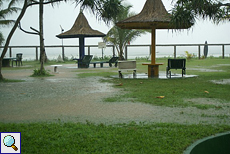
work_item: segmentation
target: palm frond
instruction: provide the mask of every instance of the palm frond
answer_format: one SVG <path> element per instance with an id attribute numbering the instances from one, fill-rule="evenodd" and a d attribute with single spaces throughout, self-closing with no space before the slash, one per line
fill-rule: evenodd
<path id="1" fill-rule="evenodd" d="M 204 19 L 209 19 L 218 24 L 219 22 L 230 18 L 226 18 L 229 13 L 228 6 L 229 8 L 228 3 L 226 4 L 221 3 L 224 1 L 220 0 L 177 0 L 176 4 L 172 10 L 171 13 L 172 14 L 171 18 L 171 22 L 174 27 L 177 27 L 185 25 L 192 25 L 194 24 L 196 19 L 200 17 Z"/>
<path id="2" fill-rule="evenodd" d="M 7 18 L 5 17 L 14 13 L 16 13 L 20 10 L 22 10 L 20 8 L 16 7 L 9 7 L 6 9 L 1 9 L 0 12 L 0 19 L 4 19 Z"/>
<path id="3" fill-rule="evenodd" d="M 127 7 L 124 7 L 120 13 L 115 17 L 114 17 L 112 21 L 113 21 L 114 26 L 109 30 L 105 38 L 104 39 L 106 42 L 115 46 L 117 50 L 119 57 L 120 55 L 120 59 L 123 58 L 124 50 L 124 49 L 128 42 L 132 42 L 134 40 L 142 34 L 146 33 L 146 31 L 142 30 L 137 30 L 131 29 L 133 30 L 127 29 L 122 29 L 116 26 L 115 24 L 119 21 L 125 19 L 130 16 L 130 12 L 129 11 L 132 6 L 131 5 L 127 5 Z M 132 15 L 134 15 L 133 12 Z"/>
<path id="4" fill-rule="evenodd" d="M 0 20 L 0 27 L 3 27 L 12 25 L 15 21 L 13 20 Z"/>
<path id="5" fill-rule="evenodd" d="M 10 0 L 8 5 L 8 9 L 13 7 L 21 2 L 20 0 Z"/>
<path id="6" fill-rule="evenodd" d="M 118 15 L 122 8 L 123 7 L 121 3 L 124 0 L 75 0 L 76 6 L 80 5 L 82 10 L 87 9 L 91 10 L 94 15 L 96 15 L 96 17 L 98 20 L 102 20 L 107 23 Z"/>
<path id="7" fill-rule="evenodd" d="M 1 47 L 4 41 L 5 40 L 3 35 L 1 31 L 0 34 L 0 45 Z"/>

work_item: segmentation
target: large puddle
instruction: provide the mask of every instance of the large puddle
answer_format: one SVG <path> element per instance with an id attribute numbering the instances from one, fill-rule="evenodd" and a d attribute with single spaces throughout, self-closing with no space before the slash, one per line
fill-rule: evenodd
<path id="1" fill-rule="evenodd" d="M 113 85 L 98 81 L 102 78 L 95 77 L 89 78 L 77 78 L 75 73 L 70 71 L 64 72 L 60 68 L 60 72 L 55 76 L 42 79 L 25 80 L 29 77 L 25 75 L 17 75 L 18 78 L 26 81 L 24 82 L 4 83 L 0 83 L 0 102 L 1 106 L 0 111 L 0 122 L 24 122 L 47 121 L 54 121 L 58 120 L 76 122 L 84 122 L 89 121 L 96 124 L 103 123 L 110 124 L 136 122 L 164 122 L 171 123 L 194 124 L 202 123 L 203 124 L 226 124 L 230 125 L 230 107 L 226 103 L 222 103 L 218 100 L 207 100 L 204 98 L 189 100 L 185 100 L 185 103 L 193 102 L 194 103 L 210 103 L 218 106 L 222 105 L 222 107 L 217 109 L 213 108 L 204 110 L 198 109 L 194 107 L 187 107 L 183 108 L 179 107 L 171 107 L 157 106 L 146 104 L 139 102 L 134 103 L 125 101 L 123 102 L 103 102 L 103 98 L 110 97 L 116 95 L 122 94 L 122 91 L 113 87 Z"/>

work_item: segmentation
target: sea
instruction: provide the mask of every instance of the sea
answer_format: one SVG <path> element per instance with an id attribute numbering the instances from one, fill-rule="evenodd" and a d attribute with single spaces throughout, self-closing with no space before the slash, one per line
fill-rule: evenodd
<path id="1" fill-rule="evenodd" d="M 128 46 L 127 51 L 127 59 L 140 59 L 144 58 L 148 59 L 151 57 L 150 50 L 150 46 L 148 45 L 145 46 L 141 45 L 140 46 L 136 45 L 134 46 Z M 103 49 L 99 48 L 94 45 L 90 47 L 90 51 L 88 51 L 88 47 L 85 47 L 85 52 L 86 56 L 88 54 L 93 55 L 94 58 L 99 58 L 112 57 L 113 55 L 113 49 L 111 46 Z M 15 48 L 13 47 L 11 51 L 12 51 L 12 57 L 15 57 L 17 53 L 22 53 L 23 55 L 23 60 L 25 61 L 35 60 L 36 58 L 36 48 L 34 47 L 25 47 Z M 174 46 L 156 46 L 156 58 L 161 58 L 165 57 L 167 58 L 174 57 Z M 177 46 L 176 49 L 176 57 L 186 57 L 186 55 L 185 51 L 187 51 L 195 57 L 198 57 L 198 46 Z M 62 58 L 62 49 L 59 45 L 59 47 L 52 46 L 48 46 L 45 48 L 47 56 L 49 60 L 57 60 L 60 55 Z M 64 54 L 66 59 L 80 58 L 79 57 L 79 48 L 75 46 L 76 47 L 65 47 L 64 50 Z M 208 57 L 222 57 L 222 46 L 218 45 L 220 46 L 209 46 L 208 49 Z M 230 45 L 225 45 L 224 50 L 224 56 L 226 57 L 230 57 Z M 204 55 L 203 54 L 204 47 L 202 45 L 200 48 L 200 56 Z M 10 57 L 9 51 L 8 51 L 5 56 L 6 57 Z M 115 48 L 115 53 L 116 57 L 118 55 L 116 49 Z M 0 48 L 0 52 L 2 52 L 2 48 Z M 39 48 L 38 50 L 38 56 L 39 54 Z"/>

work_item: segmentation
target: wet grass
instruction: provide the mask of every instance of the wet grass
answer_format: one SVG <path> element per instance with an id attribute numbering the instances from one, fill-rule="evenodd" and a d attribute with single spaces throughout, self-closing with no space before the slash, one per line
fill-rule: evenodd
<path id="1" fill-rule="evenodd" d="M 114 78 L 109 80 L 105 79 L 104 82 L 111 82 L 115 85 L 119 85 L 122 84 L 122 86 L 115 86 L 116 88 L 120 88 L 120 90 L 126 92 L 115 96 L 103 99 L 106 102 L 117 102 L 126 100 L 134 102 L 141 102 L 161 106 L 167 106 L 172 107 L 176 106 L 181 107 L 189 107 L 187 106 L 195 107 L 201 109 L 209 109 L 211 108 L 218 109 L 218 106 L 214 105 L 206 104 L 199 104 L 191 102 L 186 104 L 185 100 L 187 99 L 198 98 L 217 99 L 223 102 L 230 102 L 230 95 L 228 94 L 230 90 L 230 86 L 228 85 L 215 84 L 209 81 L 212 80 L 216 80 L 229 79 L 230 75 L 230 67 L 229 58 L 224 59 L 218 58 L 209 58 L 205 59 L 200 60 L 196 59 L 187 60 L 187 67 L 186 74 L 191 75 L 198 75 L 198 77 L 190 78 L 185 78 L 169 79 L 167 80 L 155 78 L 156 79 L 122 79 Z M 76 72 L 80 72 L 77 76 L 83 78 L 86 77 L 100 76 L 105 77 L 118 76 L 117 68 L 112 68 L 110 69 L 98 69 L 95 71 L 94 69 L 86 70 L 79 70 Z M 147 73 L 147 67 L 141 64 L 147 62 L 142 60 L 137 60 L 137 73 Z M 160 67 L 160 71 L 165 71 L 167 60 L 166 58 L 157 59 L 157 63 L 164 63 L 164 65 Z M 173 73 L 181 73 L 181 70 L 172 70 Z M 163 99 L 156 98 L 159 96 L 164 96 Z M 218 72 L 211 70 L 219 70 Z"/>
<path id="2" fill-rule="evenodd" d="M 141 102 L 161 106 L 168 106 L 172 107 L 174 106 L 185 107 L 189 106 L 196 107 L 200 109 L 218 108 L 217 106 L 208 104 L 185 103 L 184 99 L 200 98 L 217 99 L 223 102 L 230 102 L 230 95 L 228 94 L 230 90 L 230 85 L 215 84 L 209 81 L 214 80 L 230 79 L 230 66 L 229 59 L 211 59 L 199 60 L 193 59 L 187 62 L 187 74 L 199 75 L 198 77 L 190 78 L 164 79 L 114 79 L 108 81 L 116 84 L 114 85 L 122 84 L 122 86 L 114 86 L 121 89 L 121 91 L 125 91 L 124 95 L 119 95 L 104 99 L 106 102 L 111 101 L 123 101 L 126 99 L 130 100 L 134 102 Z M 189 68 L 195 68 L 200 67 L 203 69 L 208 69 L 223 70 L 220 72 L 204 72 L 197 70 L 189 70 Z M 137 65 L 138 70 L 144 71 L 142 65 L 137 62 L 138 66 Z M 157 59 L 161 63 L 167 61 L 167 59 Z M 171 70 L 176 73 L 181 73 L 181 71 Z M 159 96 L 164 96 L 163 99 L 156 98 Z M 164 67 L 165 66 L 161 67 L 161 72 Z"/>
<path id="3" fill-rule="evenodd" d="M 21 147 L 22 153 L 27 154 L 36 153 L 40 154 L 47 153 L 51 154 L 54 153 L 95 153 L 99 154 L 108 153 L 141 153 L 172 154 L 181 154 L 186 148 L 188 146 L 196 140 L 208 136 L 213 135 L 217 133 L 229 131 L 230 127 L 224 125 L 220 126 L 206 125 L 190 125 L 168 124 L 161 123 L 155 124 L 134 124 L 136 123 L 113 125 L 107 125 L 101 124 L 97 125 L 90 123 L 85 124 L 77 123 L 66 123 L 59 122 L 55 123 L 37 123 L 15 124 L 8 124 L 0 123 L 0 132 L 21 132 Z"/>
<path id="4" fill-rule="evenodd" d="M 206 77 L 199 77 L 201 76 L 193 78 L 177 79 L 166 80 L 158 79 L 147 79 L 149 80 L 141 79 L 134 79 L 136 80 L 128 79 L 116 79 L 112 81 L 117 84 L 122 83 L 121 90 L 127 92 L 123 95 L 115 96 L 114 100 L 120 100 L 120 97 L 133 99 L 133 102 L 142 102 L 162 106 L 171 106 L 169 107 L 178 106 L 186 107 L 189 106 L 193 106 L 204 109 L 209 108 L 214 108 L 214 105 L 209 105 L 205 104 L 201 105 L 197 105 L 192 103 L 185 103 L 184 100 L 194 98 L 206 98 L 219 99 L 225 102 L 230 102 L 230 95 L 228 94 L 230 90 L 230 86 L 228 85 L 215 84 L 209 81 L 211 79 L 219 79 L 224 77 L 212 77 L 214 78 Z M 156 98 L 159 96 L 164 96 L 163 99 Z M 109 99 L 104 100 L 108 101 Z"/>

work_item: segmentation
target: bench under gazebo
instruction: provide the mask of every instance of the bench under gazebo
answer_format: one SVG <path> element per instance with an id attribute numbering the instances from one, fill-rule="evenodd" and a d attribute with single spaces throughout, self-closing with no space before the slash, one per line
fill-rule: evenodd
<path id="1" fill-rule="evenodd" d="M 151 29 L 152 31 L 151 52 L 151 63 L 143 64 L 148 66 L 148 77 L 158 77 L 159 75 L 159 65 L 163 65 L 162 64 L 156 63 L 156 36 L 156 29 L 186 29 L 190 27 L 191 26 L 178 27 L 176 28 L 172 26 L 170 17 L 171 16 L 166 10 L 161 0 L 146 0 L 146 2 L 141 12 L 138 14 L 134 16 L 128 18 L 117 23 L 115 24 L 119 27 L 123 29 Z"/>

